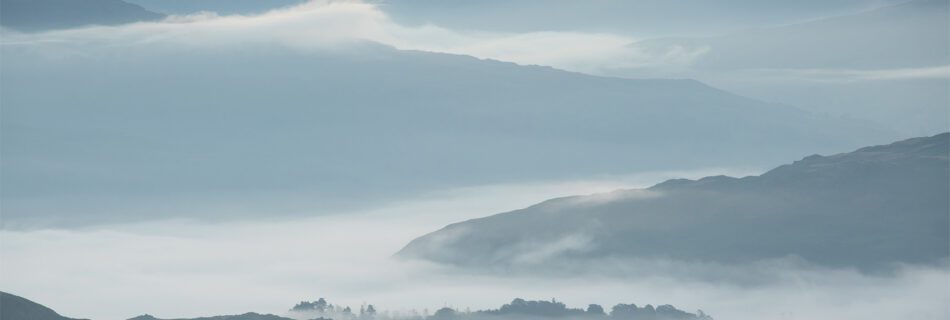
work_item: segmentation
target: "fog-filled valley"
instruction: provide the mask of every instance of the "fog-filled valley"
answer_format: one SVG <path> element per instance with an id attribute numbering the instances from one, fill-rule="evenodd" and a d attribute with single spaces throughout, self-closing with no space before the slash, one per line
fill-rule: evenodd
<path id="1" fill-rule="evenodd" d="M 950 47 L 950 0 L 739 1 L 577 0 L 448 1 L 413 0 L 0 0 L 0 320 L 132 319 L 137 320 L 575 320 L 947 319 L 950 315 Z"/>

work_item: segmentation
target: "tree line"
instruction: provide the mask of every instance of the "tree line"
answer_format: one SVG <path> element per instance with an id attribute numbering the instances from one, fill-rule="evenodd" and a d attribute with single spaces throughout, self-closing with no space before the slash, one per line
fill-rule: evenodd
<path id="1" fill-rule="evenodd" d="M 551 318 L 594 320 L 713 320 L 700 309 L 694 313 L 686 312 L 668 304 L 655 306 L 648 304 L 641 307 L 635 304 L 617 304 L 608 311 L 599 304 L 589 304 L 586 309 L 569 307 L 556 299 L 546 300 L 528 300 L 517 298 L 497 309 L 480 310 L 474 311 L 443 307 L 430 314 L 428 310 L 403 312 L 378 311 L 372 304 L 362 305 L 357 312 L 348 306 L 336 305 L 327 302 L 324 298 L 313 301 L 301 301 L 289 311 L 303 318 L 318 320 L 480 320 L 503 319 L 533 319 L 540 320 Z"/>

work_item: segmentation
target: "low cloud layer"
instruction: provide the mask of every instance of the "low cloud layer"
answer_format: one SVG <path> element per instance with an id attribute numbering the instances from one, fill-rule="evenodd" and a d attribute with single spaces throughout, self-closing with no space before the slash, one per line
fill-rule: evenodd
<path id="1" fill-rule="evenodd" d="M 410 239 L 448 223 L 528 205 L 553 196 L 595 192 L 650 184 L 657 175 L 699 176 L 709 172 L 652 174 L 616 181 L 596 181 L 480 187 L 454 190 L 371 211 L 282 222 L 201 224 L 181 220 L 72 230 L 0 231 L 0 260 L 4 261 L 0 289 L 34 299 L 66 315 L 105 320 L 126 318 L 145 313 L 167 318 L 240 313 L 251 311 L 282 314 L 298 301 L 325 297 L 338 304 L 356 307 L 366 302 L 388 311 L 433 310 L 446 306 L 477 309 L 494 308 L 517 296 L 533 299 L 555 298 L 577 308 L 592 303 L 672 304 L 685 310 L 702 309 L 718 319 L 833 319 L 838 320 L 878 318 L 944 319 L 950 313 L 945 304 L 950 273 L 943 268 L 906 266 L 893 274 L 875 275 L 844 269 L 819 269 L 793 261 L 777 261 L 738 268 L 680 263 L 673 261 L 598 261 L 582 267 L 590 272 L 567 277 L 521 272 L 502 275 L 477 274 L 422 262 L 392 259 L 391 255 Z M 581 237 L 553 245 L 559 249 L 579 249 Z"/>

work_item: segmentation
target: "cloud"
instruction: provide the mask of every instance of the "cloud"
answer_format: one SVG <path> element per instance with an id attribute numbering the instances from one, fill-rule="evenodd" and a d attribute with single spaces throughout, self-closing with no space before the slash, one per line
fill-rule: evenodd
<path id="1" fill-rule="evenodd" d="M 514 246 L 516 252 L 512 253 L 501 253 L 507 255 L 512 255 L 513 258 L 506 257 L 498 259 L 502 261 L 511 261 L 515 264 L 540 264 L 565 254 L 585 252 L 591 248 L 592 240 L 590 236 L 582 233 L 566 236 L 550 242 L 540 244 L 530 243 L 522 243 Z"/>
<path id="2" fill-rule="evenodd" d="M 623 46 L 635 40 L 627 36 L 611 34 L 567 32 L 539 32 L 515 34 L 472 31 L 456 31 L 432 25 L 404 26 L 393 21 L 374 5 L 355 1 L 312 1 L 301 5 L 250 16 L 235 15 L 221 16 L 211 13 L 170 17 L 160 22 L 146 22 L 120 26 L 90 27 L 37 34 L 19 34 L 8 31 L 4 34 L 3 45 L 45 44 L 72 47 L 99 45 L 118 48 L 145 44 L 202 47 L 279 45 L 301 49 L 326 49 L 348 43 L 367 41 L 383 44 L 400 49 L 471 55 L 476 57 L 520 63 L 553 66 L 569 70 L 594 72 L 608 63 L 623 62 L 613 68 L 625 66 L 627 57 L 635 52 Z"/>
<path id="3" fill-rule="evenodd" d="M 649 190 L 619 190 L 611 192 L 593 194 L 582 197 L 575 197 L 565 198 L 567 204 L 574 205 L 595 205 L 627 199 L 645 199 L 658 197 L 662 195 L 660 192 Z"/>
<path id="4" fill-rule="evenodd" d="M 941 66 L 914 68 L 874 69 L 756 69 L 738 70 L 729 74 L 736 76 L 764 81 L 782 82 L 795 81 L 814 83 L 846 83 L 866 81 L 906 80 L 921 79 L 950 79 L 950 65 Z"/>
<path id="5" fill-rule="evenodd" d="M 667 175 L 697 177 L 710 172 L 686 173 L 653 173 L 616 180 L 596 180 L 487 186 L 448 190 L 366 211 L 285 221 L 232 222 L 207 224 L 184 221 L 164 221 L 69 230 L 0 231 L 0 290 L 19 294 L 45 304 L 65 315 L 105 320 L 122 319 L 144 313 L 171 318 L 248 312 L 283 313 L 299 300 L 327 297 L 332 303 L 355 307 L 369 302 L 384 310 L 436 309 L 446 305 L 476 309 L 495 308 L 515 297 L 547 300 L 554 296 L 576 308 L 593 302 L 608 306 L 618 303 L 671 304 L 686 310 L 702 309 L 720 319 L 865 319 L 871 315 L 881 318 L 945 319 L 950 272 L 941 268 L 907 266 L 890 275 L 869 275 L 846 269 L 824 269 L 807 266 L 793 259 L 737 267 L 670 261 L 592 261 L 573 266 L 588 271 L 571 275 L 517 272 L 502 275 L 477 273 L 423 262 L 391 259 L 390 255 L 413 238 L 452 222 L 523 207 L 548 198 L 648 185 Z M 539 258 L 585 248 L 584 234 L 553 243 Z"/>
<path id="6" fill-rule="evenodd" d="M 325 297 L 333 303 L 354 306 L 369 302 L 384 310 L 435 309 L 447 305 L 477 309 L 497 307 L 515 297 L 544 300 L 554 296 L 576 308 L 593 302 L 609 306 L 617 303 L 672 304 L 687 310 L 702 309 L 720 319 L 853 319 L 882 318 L 945 319 L 950 272 L 941 268 L 905 267 L 896 275 L 868 275 L 849 270 L 813 269 L 790 262 L 732 268 L 667 261 L 599 261 L 607 267 L 627 266 L 637 270 L 675 270 L 669 274 L 638 273 L 618 278 L 608 273 L 561 276 L 521 273 L 502 276 L 467 272 L 430 264 L 392 260 L 386 257 L 426 224 L 408 215 L 323 217 L 283 223 L 239 223 L 206 225 L 170 222 L 133 225 L 108 230 L 0 232 L 3 266 L 0 288 L 39 301 L 66 315 L 99 319 L 124 319 L 144 312 L 168 318 L 240 313 L 251 311 L 282 314 L 297 301 Z M 774 281 L 750 284 L 730 281 L 713 281 L 680 276 L 684 273 L 715 271 L 773 276 Z"/>
<path id="7" fill-rule="evenodd" d="M 25 296 L 50 306 L 63 314 L 101 319 L 124 319 L 144 312 L 169 317 L 181 317 L 254 311 L 280 313 L 296 301 L 322 296 L 354 306 L 366 301 L 388 303 L 388 307 L 427 307 L 433 310 L 443 303 L 435 292 L 442 287 L 428 282 L 465 280 L 461 276 L 441 277 L 442 268 L 422 262 L 389 260 L 390 256 L 415 237 L 455 222 L 527 206 L 550 198 L 646 186 L 671 177 L 698 177 L 716 173 L 747 174 L 755 170 L 706 169 L 680 172 L 650 172 L 614 178 L 466 187 L 432 192 L 381 207 L 302 219 L 269 221 L 265 220 L 204 223 L 191 220 L 172 220 L 60 230 L 0 231 L 0 289 Z M 399 300 L 401 290 L 420 292 L 411 299 Z M 484 306 L 496 306 L 508 299 L 507 294 Z M 280 211 L 280 204 L 269 208 Z M 90 289 L 98 294 L 90 297 Z"/>
<path id="8" fill-rule="evenodd" d="M 4 29 L 2 45 L 19 45 L 52 46 L 46 54 L 81 54 L 86 46 L 101 46 L 114 49 L 140 45 L 164 45 L 180 51 L 195 48 L 249 48 L 275 45 L 304 50 L 324 50 L 344 47 L 348 44 L 364 42 L 378 43 L 400 49 L 467 55 L 528 65 L 544 65 L 566 70 L 599 75 L 621 75 L 637 77 L 694 77 L 693 65 L 711 52 L 712 46 L 664 40 L 663 45 L 641 45 L 641 40 L 626 34 L 587 32 L 549 31 L 513 33 L 450 29 L 430 24 L 411 26 L 399 24 L 374 4 L 357 1 L 314 0 L 300 5 L 278 9 L 256 15 L 219 15 L 207 12 L 188 15 L 173 15 L 162 21 L 137 23 L 119 26 L 99 26 L 32 34 L 22 34 Z M 837 69 L 769 69 L 741 70 L 743 75 L 749 77 L 777 77 L 811 79 L 823 81 L 853 81 L 948 77 L 950 65 L 922 68 L 863 70 Z"/>

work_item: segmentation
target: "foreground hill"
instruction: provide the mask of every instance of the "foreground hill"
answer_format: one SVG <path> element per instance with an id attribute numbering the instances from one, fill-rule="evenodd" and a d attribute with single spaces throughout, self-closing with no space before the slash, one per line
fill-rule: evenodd
<path id="1" fill-rule="evenodd" d="M 5 320 L 78 320 L 59 315 L 58 313 L 49 308 L 19 296 L 3 292 L 0 292 L 0 319 Z"/>
<path id="2" fill-rule="evenodd" d="M 20 31 L 40 31 L 78 27 L 92 25 L 114 25 L 145 21 L 160 20 L 164 15 L 146 10 L 140 6 L 119 0 L 0 0 L 0 26 L 14 29 Z"/>
<path id="3" fill-rule="evenodd" d="M 399 252 L 400 256 L 421 258 L 444 263 L 473 266 L 506 265 L 604 257 L 671 258 L 676 260 L 738 263 L 794 256 L 822 265 L 873 268 L 893 263 L 934 263 L 948 256 L 948 199 L 950 179 L 948 172 L 948 133 L 935 136 L 911 139 L 886 145 L 863 148 L 853 152 L 828 156 L 814 155 L 756 176 L 737 178 L 718 176 L 694 180 L 671 180 L 643 190 L 624 190 L 611 193 L 553 199 L 524 209 L 454 224 L 414 240 Z"/>

